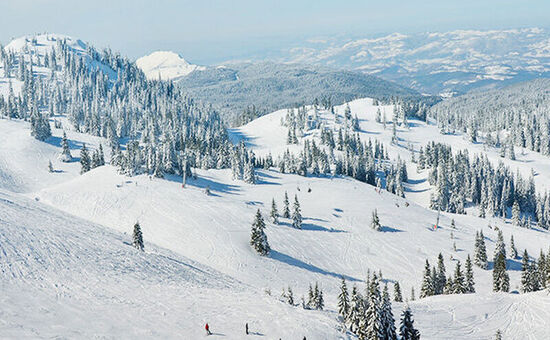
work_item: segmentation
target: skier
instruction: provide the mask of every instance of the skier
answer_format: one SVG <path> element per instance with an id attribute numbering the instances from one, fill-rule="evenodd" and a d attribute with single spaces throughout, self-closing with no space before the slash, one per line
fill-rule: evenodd
<path id="1" fill-rule="evenodd" d="M 211 331 L 210 331 L 208 323 L 206 323 L 205 328 L 207 335 L 212 335 Z"/>
<path id="2" fill-rule="evenodd" d="M 248 336 L 249 333 L 249 330 L 248 323 L 246 323 L 245 326 L 245 332 Z"/>

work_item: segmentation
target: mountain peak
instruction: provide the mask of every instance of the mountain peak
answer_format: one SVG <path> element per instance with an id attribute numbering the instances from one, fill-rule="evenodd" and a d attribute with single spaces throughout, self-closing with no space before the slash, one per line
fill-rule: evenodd
<path id="1" fill-rule="evenodd" d="M 206 67 L 191 64 L 186 61 L 183 57 L 176 53 L 171 51 L 156 51 L 148 55 L 140 58 L 136 60 L 136 64 L 145 74 L 148 79 L 158 79 L 159 77 L 164 80 L 174 79 L 183 77 L 196 70 L 204 70 Z"/>

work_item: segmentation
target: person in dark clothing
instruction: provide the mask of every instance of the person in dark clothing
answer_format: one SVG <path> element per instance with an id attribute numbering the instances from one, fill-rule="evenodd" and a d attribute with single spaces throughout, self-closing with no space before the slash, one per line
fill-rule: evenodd
<path id="1" fill-rule="evenodd" d="M 245 326 L 245 332 L 248 336 L 249 333 L 249 330 L 248 323 L 246 323 Z"/>

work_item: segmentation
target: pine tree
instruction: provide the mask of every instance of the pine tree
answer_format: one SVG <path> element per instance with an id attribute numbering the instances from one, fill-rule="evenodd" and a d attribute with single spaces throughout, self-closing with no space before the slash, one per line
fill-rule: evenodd
<path id="1" fill-rule="evenodd" d="M 415 292 L 414 287 L 415 286 L 411 287 L 411 292 L 410 299 L 411 301 L 415 301 Z"/>
<path id="2" fill-rule="evenodd" d="M 475 252 L 474 255 L 474 263 L 478 266 L 483 269 L 487 269 L 488 267 L 487 254 L 486 249 L 483 232 L 481 231 L 480 233 L 476 232 Z"/>
<path id="3" fill-rule="evenodd" d="M 377 275 L 375 274 L 372 279 L 370 285 L 368 299 L 368 305 L 365 313 L 365 317 L 366 327 L 362 327 L 365 335 L 365 339 L 381 339 L 383 334 L 382 331 L 381 306 L 381 297 Z"/>
<path id="4" fill-rule="evenodd" d="M 286 297 L 287 303 L 292 306 L 294 306 L 294 299 L 292 290 L 290 286 L 289 286 L 287 290 Z"/>
<path id="5" fill-rule="evenodd" d="M 493 291 L 498 292 L 500 291 L 505 292 L 509 292 L 509 277 L 506 271 L 506 263 L 505 256 L 501 253 L 499 253 L 496 258 L 494 265 L 493 272 Z"/>
<path id="6" fill-rule="evenodd" d="M 71 162 L 73 159 L 70 150 L 69 144 L 67 138 L 65 130 L 63 133 L 62 142 L 61 140 L 62 151 L 59 157 L 59 160 L 63 162 Z"/>
<path id="7" fill-rule="evenodd" d="M 283 217 L 286 218 L 290 218 L 290 214 L 289 201 L 288 195 L 286 191 L 285 192 L 283 204 Z"/>
<path id="8" fill-rule="evenodd" d="M 464 276 L 461 269 L 460 261 L 459 260 L 456 264 L 453 282 L 453 293 L 456 294 L 462 294 L 466 292 L 466 288 L 464 280 Z"/>
<path id="9" fill-rule="evenodd" d="M 398 281 L 397 280 L 394 284 L 394 301 L 397 302 L 403 302 L 402 294 L 401 292 L 400 285 Z"/>
<path id="10" fill-rule="evenodd" d="M 378 215 L 377 214 L 377 209 L 375 209 L 372 213 L 371 224 L 371 228 L 375 230 L 380 231 L 381 229 L 381 227 Z"/>
<path id="11" fill-rule="evenodd" d="M 434 295 L 434 288 L 432 278 L 430 265 L 428 260 L 426 260 L 423 279 L 420 292 L 420 298 L 422 298 Z"/>
<path id="12" fill-rule="evenodd" d="M 512 206 L 512 221 L 513 225 L 518 226 L 522 225 L 521 224 L 521 219 L 520 212 L 521 214 L 519 203 L 516 201 L 515 200 Z"/>
<path id="13" fill-rule="evenodd" d="M 379 339 L 386 340 L 397 340 L 397 336 L 395 324 L 395 320 L 393 315 L 391 303 L 389 295 L 388 290 L 387 284 L 386 284 L 383 291 L 382 298 L 381 316 L 382 332 L 382 337 Z"/>
<path id="14" fill-rule="evenodd" d="M 522 292 L 529 292 L 533 291 L 531 266 L 529 264 L 529 256 L 527 251 L 525 248 L 522 258 L 522 271 L 521 278 Z"/>
<path id="15" fill-rule="evenodd" d="M 514 239 L 513 235 L 512 234 L 510 241 L 510 255 L 512 259 L 516 259 L 518 256 L 518 252 L 515 246 Z"/>
<path id="16" fill-rule="evenodd" d="M 349 319 L 348 318 L 350 310 L 350 304 L 348 292 L 346 282 L 344 278 L 342 276 L 342 281 L 340 289 L 340 293 L 338 296 L 338 311 L 341 318 L 344 322 Z"/>
<path id="17" fill-rule="evenodd" d="M 466 293 L 475 293 L 475 286 L 473 270 L 472 262 L 469 254 L 468 254 L 465 265 L 466 273 L 465 272 L 466 284 Z"/>
<path id="18" fill-rule="evenodd" d="M 414 328 L 414 321 L 412 317 L 412 312 L 408 306 L 403 312 L 401 318 L 400 328 L 400 332 L 401 340 L 420 340 L 420 335 L 419 331 Z"/>
<path id="19" fill-rule="evenodd" d="M 496 261 L 496 259 L 499 254 L 503 254 L 504 258 L 506 258 L 506 249 L 504 241 L 503 234 L 501 230 L 498 230 L 497 237 L 493 259 L 493 261 Z"/>
<path id="20" fill-rule="evenodd" d="M 265 228 L 265 223 L 261 214 L 260 210 L 258 209 L 252 226 L 251 235 L 250 245 L 255 249 L 257 253 L 263 256 L 267 256 L 270 251 L 270 247 L 264 230 Z"/>
<path id="21" fill-rule="evenodd" d="M 254 167 L 251 160 L 249 158 L 249 160 L 245 165 L 245 167 L 243 176 L 243 180 L 247 183 L 252 184 L 256 184 L 257 180 L 256 181 L 256 176 L 255 172 Z"/>
<path id="22" fill-rule="evenodd" d="M 136 222 L 134 226 L 133 233 L 133 246 L 137 249 L 142 251 L 144 250 L 144 246 L 143 237 L 141 229 L 139 222 Z"/>
<path id="23" fill-rule="evenodd" d="M 85 143 L 84 143 L 82 148 L 80 152 L 81 173 L 82 174 L 88 172 L 91 168 L 91 161 L 88 150 Z"/>
<path id="24" fill-rule="evenodd" d="M 293 207 L 292 220 L 292 225 L 294 228 L 301 229 L 302 225 L 302 217 L 301 213 L 300 206 L 297 195 L 295 195 L 295 199 Z"/>
<path id="25" fill-rule="evenodd" d="M 438 266 L 435 284 L 435 295 L 442 294 L 446 283 L 446 270 L 445 268 L 443 255 L 439 252 L 438 259 Z"/>
<path id="26" fill-rule="evenodd" d="M 279 215 L 276 204 L 274 199 L 273 197 L 272 202 L 270 216 L 272 223 L 277 224 L 279 223 Z"/>
<path id="27" fill-rule="evenodd" d="M 360 324 L 364 314 L 363 311 L 363 303 L 362 298 L 358 292 L 357 287 L 354 285 L 352 289 L 349 316 L 347 321 L 348 327 L 352 333 L 357 333 Z"/>

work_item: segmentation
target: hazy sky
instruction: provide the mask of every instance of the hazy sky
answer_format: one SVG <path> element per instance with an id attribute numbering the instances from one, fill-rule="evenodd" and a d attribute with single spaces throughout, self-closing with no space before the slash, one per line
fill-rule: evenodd
<path id="1" fill-rule="evenodd" d="M 207 64 L 280 49 L 307 38 L 339 35 L 344 36 L 373 36 L 395 32 L 407 33 L 461 29 L 488 29 L 534 27 L 550 28 L 550 0 L 544 0 L 364 0 L 276 0 L 202 0 L 188 1 L 148 0 L 0 0 L 0 42 L 6 45 L 13 37 L 40 32 L 64 33 L 90 42 L 97 47 L 110 47 L 133 59 L 156 50 L 172 50 L 179 53 L 192 62 Z"/>

